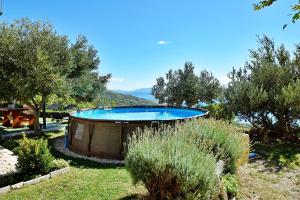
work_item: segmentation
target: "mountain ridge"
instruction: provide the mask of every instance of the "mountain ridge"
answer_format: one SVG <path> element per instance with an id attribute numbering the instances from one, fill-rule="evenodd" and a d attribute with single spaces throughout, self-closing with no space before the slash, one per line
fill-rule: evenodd
<path id="1" fill-rule="evenodd" d="M 140 89 L 130 90 L 117 90 L 119 89 L 112 90 L 110 91 L 122 94 L 129 95 L 144 99 L 152 101 L 156 103 L 157 103 L 157 101 L 153 95 L 152 96 L 151 91 L 152 89 L 150 88 L 138 88 Z"/>

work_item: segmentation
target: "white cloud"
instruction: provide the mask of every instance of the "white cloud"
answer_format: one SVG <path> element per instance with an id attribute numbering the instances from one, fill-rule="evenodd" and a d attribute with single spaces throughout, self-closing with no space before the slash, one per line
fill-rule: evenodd
<path id="1" fill-rule="evenodd" d="M 156 43 L 159 45 L 165 45 L 171 43 L 168 41 L 161 40 Z"/>
<path id="2" fill-rule="evenodd" d="M 115 77 L 111 77 L 110 80 L 110 82 L 124 82 L 125 79 L 123 78 Z"/>

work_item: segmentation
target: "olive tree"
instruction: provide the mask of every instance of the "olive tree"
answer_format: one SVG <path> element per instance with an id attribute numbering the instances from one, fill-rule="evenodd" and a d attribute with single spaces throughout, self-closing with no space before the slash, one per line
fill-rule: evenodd
<path id="1" fill-rule="evenodd" d="M 34 111 L 35 121 L 34 127 L 35 133 L 40 132 L 39 119 L 41 109 L 48 95 L 55 93 L 59 93 L 65 84 L 66 76 L 71 71 L 70 59 L 69 42 L 67 37 L 56 33 L 53 28 L 49 23 L 37 22 L 33 22 L 25 18 L 23 19 L 14 21 L 12 24 L 2 23 L 0 25 L 0 78 L 1 82 L 0 87 L 0 96 L 1 96 L 8 100 L 17 100 L 27 104 Z"/>
<path id="2" fill-rule="evenodd" d="M 95 48 L 91 45 L 89 45 L 87 39 L 83 36 L 79 36 L 73 45 L 66 36 L 57 34 L 51 24 L 42 22 L 33 22 L 26 18 L 16 21 L 11 24 L 4 23 L 0 24 L 0 100 L 12 101 L 17 100 L 30 106 L 34 110 L 35 122 L 34 129 L 36 133 L 40 132 L 39 119 L 41 109 L 45 110 L 45 104 L 47 97 L 51 94 L 63 98 L 70 95 L 77 100 L 83 100 L 90 101 L 99 96 L 94 95 L 105 89 L 105 85 L 110 78 L 110 74 L 102 76 L 99 75 L 98 68 L 100 61 Z"/>
<path id="3" fill-rule="evenodd" d="M 165 78 L 161 77 L 157 78 L 157 83 L 153 86 L 152 90 L 152 94 L 158 99 L 161 104 L 165 103 L 169 105 L 181 106 L 184 102 L 188 106 L 195 106 L 199 101 L 206 102 L 210 102 L 216 97 L 220 87 L 219 81 L 210 73 L 205 70 L 201 71 L 199 76 L 195 74 L 194 70 L 195 66 L 190 62 L 186 62 L 183 69 L 174 70 L 169 70 L 166 74 Z"/>
<path id="4" fill-rule="evenodd" d="M 243 68 L 235 69 L 229 74 L 231 80 L 225 93 L 228 109 L 236 115 L 248 120 L 262 135 L 266 142 L 269 136 L 278 137 L 282 137 L 292 139 L 294 135 L 300 128 L 296 126 L 296 122 L 300 117 L 299 110 L 300 92 L 300 78 L 299 74 L 300 70 L 300 45 L 297 45 L 293 56 L 292 57 L 283 45 L 276 48 L 273 40 L 265 36 L 258 38 L 259 48 L 256 50 L 250 50 L 250 59 Z"/>
<path id="5" fill-rule="evenodd" d="M 67 77 L 68 81 L 68 85 L 70 89 L 70 96 L 75 99 L 76 103 L 82 101 L 89 102 L 93 101 L 98 98 L 101 93 L 106 89 L 106 85 L 110 78 L 112 74 L 103 75 L 99 75 L 99 68 L 100 60 L 97 54 L 98 54 L 97 50 L 93 46 L 89 44 L 87 39 L 84 35 L 80 35 L 74 44 L 71 44 L 70 51 L 72 68 L 70 72 Z"/>

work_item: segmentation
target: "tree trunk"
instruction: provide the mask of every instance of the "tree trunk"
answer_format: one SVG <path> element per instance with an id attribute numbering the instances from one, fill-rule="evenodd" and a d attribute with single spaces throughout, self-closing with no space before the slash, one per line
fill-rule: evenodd
<path id="1" fill-rule="evenodd" d="M 261 130 L 260 130 L 262 134 L 263 138 L 262 139 L 264 144 L 268 144 L 269 142 L 269 131 L 265 129 Z"/>
<path id="2" fill-rule="evenodd" d="M 38 104 L 34 98 L 31 99 L 33 104 L 33 105 L 28 102 L 27 103 L 30 108 L 34 111 L 34 134 L 39 135 L 41 132 L 42 131 L 39 123 L 40 112 L 42 107 L 45 102 L 45 97 L 46 96 L 42 95 L 42 99 Z"/>
<path id="3" fill-rule="evenodd" d="M 43 112 L 43 129 L 46 129 L 46 101 L 44 101 L 43 106 L 43 110 L 42 108 Z"/>
<path id="4" fill-rule="evenodd" d="M 39 107 L 35 106 L 34 113 L 34 119 L 35 117 L 34 122 L 34 132 L 37 136 L 38 135 L 41 133 L 41 128 L 39 124 L 39 121 L 40 111 Z"/>

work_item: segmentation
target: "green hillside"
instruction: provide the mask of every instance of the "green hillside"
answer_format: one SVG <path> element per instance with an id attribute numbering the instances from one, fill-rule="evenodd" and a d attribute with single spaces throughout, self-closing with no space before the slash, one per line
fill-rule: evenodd
<path id="1" fill-rule="evenodd" d="M 104 95 L 103 93 L 104 101 L 103 103 L 108 107 L 111 101 L 114 106 L 119 106 L 136 105 L 158 105 L 154 102 L 149 100 L 144 99 L 129 95 L 123 94 L 118 93 L 110 91 L 106 91 Z"/>

